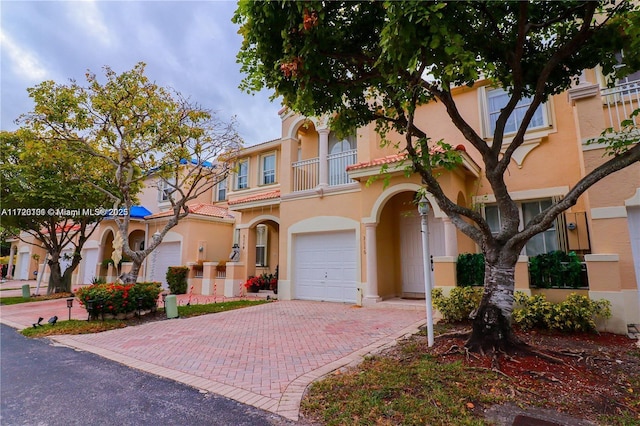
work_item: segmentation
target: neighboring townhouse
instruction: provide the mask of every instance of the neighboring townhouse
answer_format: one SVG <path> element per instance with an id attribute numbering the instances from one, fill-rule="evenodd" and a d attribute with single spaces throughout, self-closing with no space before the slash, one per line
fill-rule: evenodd
<path id="1" fill-rule="evenodd" d="M 214 262 L 214 265 L 227 260 L 232 244 L 235 219 L 224 206 L 214 205 L 213 188 L 188 203 L 191 212 L 166 234 L 162 242 L 144 261 L 138 277 L 138 281 L 159 281 L 166 287 L 166 269 L 171 266 L 191 266 L 192 270 L 189 277 L 194 293 L 209 293 L 209 288 L 202 289 L 202 268 L 197 267 L 207 262 Z M 123 253 L 123 258 L 117 269 L 111 260 L 118 228 L 113 217 L 107 216 L 100 223 L 89 239 L 85 243 L 81 251 L 82 259 L 72 278 L 72 285 L 90 284 L 98 277 L 110 282 L 114 282 L 120 274 L 127 272 L 131 269 L 132 264 Z M 139 204 L 132 207 L 128 236 L 129 245 L 134 250 L 142 249 L 151 242 L 154 235 L 164 227 L 172 213 L 169 198 L 169 189 L 164 187 L 161 179 L 151 176 L 144 183 L 144 187 L 138 198 Z M 44 267 L 45 250 L 15 238 L 12 241 L 10 263 L 16 265 L 13 278 L 23 280 L 35 278 L 34 271 L 43 271 L 42 280 L 46 286 L 49 274 L 48 268 Z M 68 262 L 64 257 L 60 261 L 64 271 Z M 29 242 L 34 238 L 22 233 L 22 237 Z M 74 249 L 69 247 L 68 254 Z"/>
<path id="2" fill-rule="evenodd" d="M 382 147 L 373 125 L 361 128 L 351 137 L 339 138 L 328 127 L 326 118 L 302 117 L 285 109 L 281 110 L 282 138 L 244 149 L 236 160 L 235 173 L 224 188 L 230 210 L 241 213 L 234 238 L 240 249 L 240 261 L 227 263 L 226 291 L 236 291 L 247 277 L 278 270 L 278 297 L 285 299 L 303 299 L 368 304 L 395 297 L 424 298 L 424 287 L 420 219 L 414 198 L 422 183 L 417 175 L 406 177 L 403 158 L 393 146 Z M 606 325 L 607 329 L 625 333 L 627 324 L 640 322 L 638 285 L 640 278 L 640 164 L 635 164 L 595 185 L 548 230 L 532 239 L 523 250 L 516 272 L 516 289 L 532 294 L 541 291 L 530 287 L 527 266 L 528 257 L 554 250 L 574 251 L 584 258 L 589 285 L 577 292 L 611 300 L 614 316 Z M 506 177 L 512 198 L 517 201 L 524 222 L 566 193 L 583 176 L 603 161 L 604 147 L 585 143 L 608 127 L 614 127 L 640 105 L 639 76 L 633 76 L 615 89 L 606 89 L 597 70 L 589 70 L 571 90 L 555 96 L 537 110 L 527 133 L 525 144 L 516 150 Z M 433 140 L 442 139 L 458 149 L 464 162 L 454 171 L 442 170 L 439 179 L 447 195 L 462 205 L 480 207 L 492 228 L 499 229 L 501 220 L 478 156 L 451 123 L 442 105 L 434 103 L 421 107 L 417 115 Z M 458 253 L 479 252 L 475 244 L 457 229 L 429 196 L 430 208 L 428 219 L 429 239 L 436 287 L 451 288 L 456 285 L 455 262 Z M 503 89 L 490 87 L 487 81 L 479 81 L 473 86 L 453 89 L 461 114 L 489 141 L 497 115 L 508 98 Z M 508 124 L 507 135 L 518 126 L 520 113 L 528 104 L 524 98 Z M 550 300 L 562 300 L 571 290 L 544 290 Z M 376 178 L 385 164 L 389 179 Z"/>

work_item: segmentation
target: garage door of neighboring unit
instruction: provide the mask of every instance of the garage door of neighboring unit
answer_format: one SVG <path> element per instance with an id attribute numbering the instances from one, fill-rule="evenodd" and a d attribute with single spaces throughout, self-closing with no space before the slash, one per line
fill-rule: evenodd
<path id="1" fill-rule="evenodd" d="M 98 248 L 93 248 L 91 249 L 85 249 L 82 261 L 83 263 L 83 275 L 82 284 L 91 284 L 96 274 L 96 269 L 98 261 Z"/>
<path id="2" fill-rule="evenodd" d="M 162 243 L 151 253 L 148 265 L 150 265 L 151 271 L 151 277 L 152 281 L 161 282 L 165 288 L 167 288 L 166 275 L 168 267 L 173 266 L 181 266 L 181 246 L 180 242 L 165 242 L 167 243 Z"/>
<path id="3" fill-rule="evenodd" d="M 297 235 L 294 244 L 294 284 L 295 290 L 294 297 L 299 299 L 356 303 L 357 298 L 356 269 L 357 265 L 356 254 L 356 242 L 355 231 L 339 232 L 305 234 Z"/>

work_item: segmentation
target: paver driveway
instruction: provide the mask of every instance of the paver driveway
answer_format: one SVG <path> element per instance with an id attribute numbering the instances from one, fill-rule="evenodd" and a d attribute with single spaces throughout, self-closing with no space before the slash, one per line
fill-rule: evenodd
<path id="1" fill-rule="evenodd" d="M 62 344 L 95 353 L 124 364 L 238 400 L 292 419 L 298 418 L 300 400 L 305 389 L 312 381 L 345 365 L 359 361 L 363 356 L 380 347 L 390 344 L 403 335 L 414 332 L 424 321 L 424 310 L 409 310 L 379 307 L 358 308 L 346 304 L 299 301 L 281 301 L 228 312 L 185 319 L 167 320 L 90 335 L 57 336 L 53 339 Z"/>

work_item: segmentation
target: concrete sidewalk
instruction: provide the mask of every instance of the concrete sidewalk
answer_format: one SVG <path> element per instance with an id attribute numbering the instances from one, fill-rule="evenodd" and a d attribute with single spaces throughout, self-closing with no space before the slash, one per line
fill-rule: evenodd
<path id="1" fill-rule="evenodd" d="M 424 310 L 381 307 L 362 308 L 336 303 L 297 301 L 280 301 L 272 303 L 228 312 L 183 319 L 166 320 L 89 335 L 55 336 L 51 338 L 56 343 L 97 354 L 125 365 L 178 381 L 205 391 L 222 395 L 294 420 L 298 419 L 300 402 L 306 388 L 311 382 L 344 366 L 360 362 L 364 355 L 394 344 L 398 338 L 414 333 L 425 323 Z M 67 319 L 66 301 L 62 299 L 48 302 L 40 302 L 1 307 L 0 322 L 18 328 L 31 325 L 37 317 L 56 314 L 61 319 Z M 71 318 L 86 319 L 86 310 L 75 306 Z"/>

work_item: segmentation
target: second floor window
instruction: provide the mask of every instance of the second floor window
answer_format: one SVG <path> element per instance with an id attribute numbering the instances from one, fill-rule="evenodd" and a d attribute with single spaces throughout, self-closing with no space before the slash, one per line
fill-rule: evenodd
<path id="1" fill-rule="evenodd" d="M 248 160 L 246 159 L 239 162 L 237 166 L 236 185 L 236 189 L 244 189 L 248 188 Z"/>
<path id="2" fill-rule="evenodd" d="M 501 111 L 507 104 L 510 99 L 508 92 L 501 88 L 487 91 L 487 104 L 488 126 L 489 134 L 486 136 L 492 137 L 496 128 L 496 123 Z M 514 110 L 508 120 L 505 126 L 504 133 L 507 134 L 516 133 L 522 123 L 523 118 L 531 103 L 532 97 L 523 97 L 517 104 Z M 546 117 L 544 108 L 541 104 L 536 110 L 527 128 L 527 129 L 533 129 L 546 126 Z"/>
<path id="3" fill-rule="evenodd" d="M 175 179 L 162 180 L 162 179 L 158 181 L 158 201 L 163 203 L 170 201 L 171 194 L 175 191 Z"/>
<path id="4" fill-rule="evenodd" d="M 261 157 L 261 184 L 263 185 L 272 184 L 276 182 L 276 157 L 275 153 L 271 153 L 273 154 L 268 154 Z"/>
<path id="5" fill-rule="evenodd" d="M 217 201 L 224 201 L 226 198 L 227 185 L 227 181 L 228 180 L 224 179 L 217 184 Z"/>

